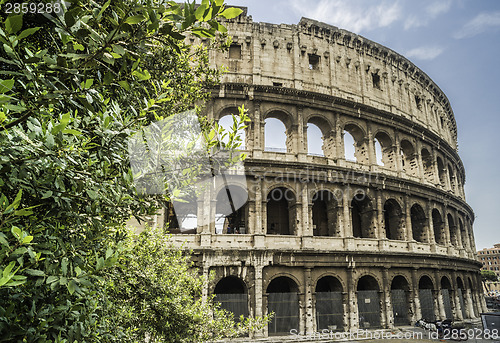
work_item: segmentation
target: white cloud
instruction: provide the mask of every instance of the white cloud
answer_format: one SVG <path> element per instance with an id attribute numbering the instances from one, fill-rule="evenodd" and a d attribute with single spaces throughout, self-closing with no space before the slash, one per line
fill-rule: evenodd
<path id="1" fill-rule="evenodd" d="M 444 0 L 432 1 L 426 8 L 424 12 L 418 15 L 414 14 L 410 15 L 405 21 L 404 25 L 404 29 L 406 30 L 419 27 L 426 26 L 433 20 L 439 16 L 448 12 L 451 8 L 453 2 L 450 0 L 442 1 Z"/>
<path id="2" fill-rule="evenodd" d="M 482 33 L 488 30 L 500 27 L 500 12 L 493 12 L 491 13 L 481 13 L 479 14 L 463 26 L 454 36 L 457 39 L 468 38 Z"/>
<path id="3" fill-rule="evenodd" d="M 375 4 L 371 1 L 355 1 L 357 2 L 338 0 L 321 0 L 318 2 L 309 2 L 305 6 L 304 1 L 298 0 L 291 0 L 292 7 L 296 12 L 309 18 L 324 22 L 358 33 L 364 31 L 369 31 L 378 28 L 388 26 L 402 17 L 402 13 L 399 1 L 393 2 L 384 1 L 380 3 Z"/>
<path id="4" fill-rule="evenodd" d="M 404 56 L 421 60 L 431 60 L 435 58 L 441 54 L 444 50 L 444 48 L 436 46 L 420 46 L 422 47 L 415 48 L 408 51 L 404 54 Z"/>

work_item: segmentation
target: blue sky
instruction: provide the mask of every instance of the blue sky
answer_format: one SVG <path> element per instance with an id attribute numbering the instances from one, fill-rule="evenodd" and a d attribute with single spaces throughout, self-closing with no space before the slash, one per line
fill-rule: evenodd
<path id="1" fill-rule="evenodd" d="M 246 6 L 254 21 L 276 23 L 297 24 L 302 16 L 322 21 L 356 33 L 386 46 L 407 57 L 435 81 L 451 102 L 458 126 L 459 153 L 466 168 L 466 200 L 474 209 L 476 217 L 474 226 L 477 250 L 500 243 L 500 225 L 496 216 L 500 213 L 500 152 L 500 118 L 500 0 L 421 0 L 417 1 L 403 0 L 269 0 L 227 0 L 231 5 Z"/>

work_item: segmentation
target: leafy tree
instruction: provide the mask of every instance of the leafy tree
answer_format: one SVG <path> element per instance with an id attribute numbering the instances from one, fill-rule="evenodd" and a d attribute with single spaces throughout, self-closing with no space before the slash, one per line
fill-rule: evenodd
<path id="1" fill-rule="evenodd" d="M 132 214 L 139 218 L 153 214 L 169 197 L 139 197 L 135 189 L 127 155 L 127 137 L 141 127 L 189 108 L 199 109 L 195 104 L 207 99 L 207 91 L 217 80 L 219 72 L 208 67 L 206 48 L 187 46 L 182 42 L 186 33 L 201 37 L 215 37 L 226 30 L 217 20 L 219 16 L 230 18 L 238 15 L 241 10 L 225 7 L 222 0 L 203 0 L 198 8 L 192 4 L 179 5 L 174 2 L 154 2 L 69 0 L 59 13 L 4 16 L 0 25 L 0 278 L 0 341 L 47 342 L 144 341 L 144 337 L 164 337 L 176 324 L 165 331 L 147 316 L 127 317 L 135 305 L 122 306 L 107 295 L 119 291 L 112 285 L 133 284 L 123 276 L 139 270 L 127 257 L 131 249 L 129 233 L 122 228 Z M 187 327 L 173 341 L 181 341 L 210 336 L 199 331 L 211 329 L 201 324 Z M 178 317 L 210 315 L 211 307 L 195 303 Z M 179 259 L 178 251 L 166 258 Z M 189 295 L 196 295 L 196 286 L 190 289 Z M 182 258 L 178 272 L 184 272 Z M 173 291 L 172 296 L 182 295 Z"/>
<path id="2" fill-rule="evenodd" d="M 481 270 L 481 274 L 483 282 L 484 281 L 491 281 L 495 282 L 498 281 L 498 277 L 494 271 L 486 270 Z"/>

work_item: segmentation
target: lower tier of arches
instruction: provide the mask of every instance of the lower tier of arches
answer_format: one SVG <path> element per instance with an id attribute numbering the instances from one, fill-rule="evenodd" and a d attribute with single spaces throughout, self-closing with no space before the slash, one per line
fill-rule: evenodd
<path id="1" fill-rule="evenodd" d="M 346 331 L 360 329 L 388 329 L 404 325 L 412 325 L 421 318 L 429 320 L 451 319 L 458 321 L 477 318 L 486 310 L 481 291 L 479 268 L 476 262 L 462 259 L 442 259 L 430 257 L 347 254 L 304 254 L 263 251 L 244 252 L 214 251 L 195 252 L 194 259 L 206 275 L 213 274 L 212 280 L 205 290 L 205 296 L 213 294 L 222 307 L 234 313 L 236 319 L 240 316 L 260 316 L 274 312 L 273 319 L 259 336 L 301 334 L 307 335 L 324 331 Z"/>

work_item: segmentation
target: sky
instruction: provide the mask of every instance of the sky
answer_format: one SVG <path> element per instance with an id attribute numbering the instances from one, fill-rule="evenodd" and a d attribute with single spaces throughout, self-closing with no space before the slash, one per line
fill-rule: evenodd
<path id="1" fill-rule="evenodd" d="M 496 0 L 279 0 L 226 0 L 230 5 L 245 6 L 255 22 L 297 24 L 301 17 L 315 19 L 358 34 L 383 45 L 405 56 L 427 74 L 441 89 L 449 99 L 457 122 L 458 130 L 459 153 L 466 170 L 466 200 L 475 212 L 474 232 L 478 251 L 500 242 L 500 224 L 496 216 L 500 213 L 500 145 L 500 17 L 500 1 Z"/>

